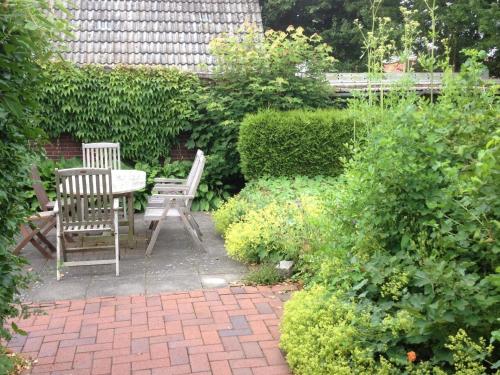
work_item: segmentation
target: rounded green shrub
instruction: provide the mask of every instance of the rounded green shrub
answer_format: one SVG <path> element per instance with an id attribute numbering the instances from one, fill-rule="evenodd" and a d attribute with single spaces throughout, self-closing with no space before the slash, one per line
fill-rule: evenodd
<path id="1" fill-rule="evenodd" d="M 228 199 L 218 210 L 214 212 L 213 217 L 215 225 L 215 229 L 223 236 L 231 224 L 239 221 L 246 213 L 250 211 L 252 204 L 238 195 Z"/>
<path id="2" fill-rule="evenodd" d="M 238 149 L 240 153 L 242 171 L 246 179 L 250 180 L 263 176 L 293 176 L 297 175 L 314 176 L 320 175 L 331 176 L 339 175 L 343 168 L 341 158 L 349 156 L 349 148 L 345 145 L 353 141 L 357 127 L 361 126 L 354 112 L 348 110 L 322 109 L 313 111 L 297 110 L 284 112 L 273 110 L 262 111 L 256 114 L 249 115 L 242 121 L 238 143 Z"/>

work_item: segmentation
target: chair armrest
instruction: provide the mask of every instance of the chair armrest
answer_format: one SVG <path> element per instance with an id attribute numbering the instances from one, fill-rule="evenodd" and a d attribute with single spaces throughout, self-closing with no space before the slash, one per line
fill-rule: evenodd
<path id="1" fill-rule="evenodd" d="M 40 211 L 42 212 L 38 212 L 32 215 L 27 218 L 28 221 L 47 220 L 53 217 L 55 217 L 56 213 L 53 211 Z"/>
<path id="2" fill-rule="evenodd" d="M 172 200 L 179 199 L 194 199 L 194 195 L 186 194 L 154 194 L 154 196 L 157 196 L 162 197 L 168 199 L 174 199 Z"/>
<path id="3" fill-rule="evenodd" d="M 185 179 L 173 178 L 154 178 L 154 182 L 157 183 L 171 183 L 173 184 L 178 183 L 180 184 L 185 182 Z"/>
<path id="4" fill-rule="evenodd" d="M 188 191 L 189 189 L 189 187 L 185 185 L 167 185 L 165 186 L 161 184 L 155 184 L 152 190 L 154 191 L 163 192 L 169 192 L 184 191 Z"/>
<path id="5" fill-rule="evenodd" d="M 55 208 L 56 201 L 49 201 L 46 205 L 46 209 L 49 210 L 53 210 L 54 206 Z"/>

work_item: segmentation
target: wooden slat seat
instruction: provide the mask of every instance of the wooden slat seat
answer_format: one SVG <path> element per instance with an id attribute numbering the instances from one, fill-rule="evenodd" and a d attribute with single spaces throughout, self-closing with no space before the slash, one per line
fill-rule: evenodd
<path id="1" fill-rule="evenodd" d="M 66 232 L 73 233 L 83 232 L 88 233 L 95 232 L 112 231 L 114 230 L 112 225 L 110 222 L 110 224 L 80 225 L 69 225 L 64 227 L 64 231 Z"/>

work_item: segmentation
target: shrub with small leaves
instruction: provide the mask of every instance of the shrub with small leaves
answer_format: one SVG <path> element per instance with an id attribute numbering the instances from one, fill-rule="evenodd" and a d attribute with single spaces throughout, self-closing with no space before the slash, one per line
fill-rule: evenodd
<path id="1" fill-rule="evenodd" d="M 241 126 L 238 147 L 241 157 L 241 165 L 244 176 L 248 180 L 264 176 L 286 176 L 305 175 L 313 177 L 318 175 L 331 176 L 338 176 L 342 171 L 343 167 L 342 160 L 350 155 L 349 144 L 353 143 L 357 134 L 361 134 L 364 129 L 363 120 L 356 111 L 345 110 L 325 109 L 312 111 L 300 110 L 284 112 L 272 110 L 263 111 L 246 117 Z"/>

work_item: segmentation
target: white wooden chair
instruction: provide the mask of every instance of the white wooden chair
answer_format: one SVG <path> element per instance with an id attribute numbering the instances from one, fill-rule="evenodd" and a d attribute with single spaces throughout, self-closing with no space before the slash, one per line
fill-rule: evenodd
<path id="1" fill-rule="evenodd" d="M 82 143 L 83 163 L 83 168 L 102 168 L 121 169 L 120 148 L 120 143 Z"/>
<path id="2" fill-rule="evenodd" d="M 194 160 L 190 171 L 186 179 L 170 178 L 162 178 L 162 177 L 154 179 L 155 184 L 152 191 L 157 193 L 161 193 L 177 191 L 181 192 L 183 191 L 187 191 L 193 179 L 199 164 L 201 157 L 205 155 L 202 150 L 197 150 L 196 156 Z"/>
<path id="3" fill-rule="evenodd" d="M 61 267 L 68 266 L 76 266 L 110 264 L 115 264 L 116 275 L 119 276 L 119 243 L 118 214 L 119 204 L 118 199 L 113 199 L 112 188 L 111 169 L 95 169 L 74 168 L 55 171 L 56 181 L 57 201 L 54 209 L 57 221 L 57 280 L 61 279 Z M 69 248 L 64 237 L 74 235 L 99 235 L 109 231 L 114 237 L 114 245 L 85 246 L 85 242 L 81 240 L 81 247 L 75 246 L 79 241 L 75 241 L 73 247 Z M 76 261 L 67 261 L 67 253 L 110 248 L 115 248 L 115 259 Z"/>
<path id="4" fill-rule="evenodd" d="M 146 251 L 146 255 L 150 255 L 152 251 L 164 220 L 168 217 L 179 217 L 195 243 L 199 248 L 204 250 L 201 238 L 202 235 L 197 224 L 190 211 L 193 199 L 195 198 L 198 186 L 202 176 L 205 163 L 205 156 L 201 154 L 196 166 L 194 166 L 193 176 L 187 189 L 180 191 L 174 187 L 169 190 L 163 190 L 158 194 L 154 194 L 149 198 L 144 217 L 145 221 L 150 223 L 150 228 L 152 232 Z"/>
<path id="5" fill-rule="evenodd" d="M 82 150 L 83 168 L 103 168 L 105 169 L 110 168 L 113 170 L 121 170 L 120 143 L 98 142 L 100 143 L 82 143 Z M 122 202 L 121 206 L 123 215 L 121 218 L 122 224 L 126 224 L 129 220 L 128 215 L 128 211 L 130 208 L 127 204 L 127 197 L 121 197 Z M 128 224 L 133 228 L 133 222 Z"/>

